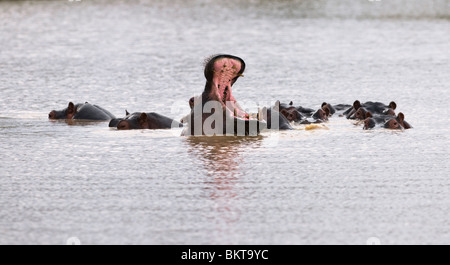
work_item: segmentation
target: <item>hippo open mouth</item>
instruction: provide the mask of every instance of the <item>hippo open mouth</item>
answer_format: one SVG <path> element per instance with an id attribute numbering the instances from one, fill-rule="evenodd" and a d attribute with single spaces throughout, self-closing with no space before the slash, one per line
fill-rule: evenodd
<path id="1" fill-rule="evenodd" d="M 245 69 L 245 62 L 240 58 L 235 56 L 222 54 L 211 57 L 207 61 L 205 65 L 204 73 L 206 80 L 205 88 L 201 96 L 192 98 L 188 101 L 191 108 L 191 114 L 181 120 L 188 122 L 188 126 L 183 134 L 184 135 L 256 135 L 266 127 L 266 123 L 260 119 L 261 115 L 257 114 L 256 117 L 251 117 L 238 103 L 232 93 L 232 86 L 243 73 Z"/>
<path id="2" fill-rule="evenodd" d="M 245 69 L 245 64 L 243 60 L 237 57 L 229 55 L 219 55 L 210 60 L 205 67 L 205 76 L 207 80 L 205 91 L 209 91 L 209 98 L 221 102 L 224 108 L 234 116 L 239 118 L 248 119 L 249 115 L 241 108 L 232 94 L 231 88 L 238 78 L 241 77 Z"/>

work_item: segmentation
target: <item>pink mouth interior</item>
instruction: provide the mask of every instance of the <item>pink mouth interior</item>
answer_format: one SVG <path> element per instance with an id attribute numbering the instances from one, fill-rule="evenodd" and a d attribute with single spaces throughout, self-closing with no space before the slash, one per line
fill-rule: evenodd
<path id="1" fill-rule="evenodd" d="M 228 106 L 231 105 L 233 109 L 229 110 L 233 113 L 233 115 L 240 118 L 247 119 L 249 115 L 247 113 L 236 106 L 236 101 L 232 94 L 231 88 L 232 84 L 232 80 L 238 76 L 242 66 L 240 61 L 235 59 L 227 58 L 222 58 L 214 61 L 214 71 L 213 82 L 216 88 L 217 97 L 226 105 L 228 102 Z"/>

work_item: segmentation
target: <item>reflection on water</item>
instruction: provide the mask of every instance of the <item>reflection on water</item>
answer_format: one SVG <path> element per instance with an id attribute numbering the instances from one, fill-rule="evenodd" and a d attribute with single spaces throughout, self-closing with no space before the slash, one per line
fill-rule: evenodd
<path id="1" fill-rule="evenodd" d="M 62 119 L 60 120 L 49 120 L 49 122 L 57 124 L 62 124 L 64 123 L 71 126 L 88 126 L 104 124 L 107 126 L 109 122 L 110 121 L 96 121 L 80 120 L 66 119 Z"/>
<path id="2" fill-rule="evenodd" d="M 204 136 L 193 136 L 184 138 L 188 145 L 188 153 L 200 161 L 201 166 L 208 172 L 203 184 L 204 189 L 209 193 L 209 197 L 214 201 L 214 209 L 221 218 L 228 224 L 233 223 L 238 221 L 241 215 L 239 208 L 235 206 L 240 196 L 236 184 L 240 182 L 240 173 L 239 168 L 241 164 L 246 162 L 243 155 L 247 150 L 252 149 L 257 150 L 261 145 L 263 140 L 263 136 L 247 137 L 223 136 L 222 137 L 214 136 L 210 137 Z"/>
<path id="3" fill-rule="evenodd" d="M 212 136 L 214 137 L 198 136 L 200 137 L 187 137 L 186 142 L 190 144 L 189 152 L 202 162 L 203 166 L 211 177 L 233 177 L 238 170 L 240 164 L 245 162 L 240 154 L 249 148 L 257 149 L 260 146 L 264 136 L 246 137 L 225 136 L 223 137 Z"/>

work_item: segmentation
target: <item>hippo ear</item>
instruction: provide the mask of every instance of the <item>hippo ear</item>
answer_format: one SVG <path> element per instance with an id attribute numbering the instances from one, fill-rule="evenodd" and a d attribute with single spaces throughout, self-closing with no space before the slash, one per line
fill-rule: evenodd
<path id="1" fill-rule="evenodd" d="M 292 106 L 293 106 L 293 101 L 290 101 L 289 105 Z"/>
<path id="2" fill-rule="evenodd" d="M 396 109 L 397 105 L 394 101 L 393 101 L 389 103 L 389 107 L 394 110 Z"/>
<path id="3" fill-rule="evenodd" d="M 68 104 L 67 113 L 70 114 L 74 114 L 75 112 L 75 106 L 73 102 L 71 102 Z"/>
<path id="4" fill-rule="evenodd" d="M 146 113 L 142 113 L 139 118 L 138 120 L 139 126 L 140 124 L 141 129 L 149 129 L 148 118 L 148 117 Z"/>
<path id="5" fill-rule="evenodd" d="M 372 118 L 373 116 L 371 112 L 370 111 L 366 113 L 365 117 L 368 118 Z"/>
<path id="6" fill-rule="evenodd" d="M 359 100 L 356 100 L 353 104 L 354 109 L 357 110 L 361 107 L 361 104 Z"/>
<path id="7" fill-rule="evenodd" d="M 126 115 L 127 116 L 129 116 L 131 114 L 126 110 L 125 109 Z"/>
<path id="8" fill-rule="evenodd" d="M 146 113 L 142 113 L 139 118 L 140 121 L 147 121 L 148 116 L 147 115 Z"/>
<path id="9" fill-rule="evenodd" d="M 321 108 L 325 108 L 323 107 L 327 105 L 327 103 L 325 102 L 323 102 L 321 106 Z"/>
<path id="10" fill-rule="evenodd" d="M 400 112 L 397 117 L 397 118 L 400 123 L 404 121 L 405 117 L 405 115 L 401 112 Z"/>

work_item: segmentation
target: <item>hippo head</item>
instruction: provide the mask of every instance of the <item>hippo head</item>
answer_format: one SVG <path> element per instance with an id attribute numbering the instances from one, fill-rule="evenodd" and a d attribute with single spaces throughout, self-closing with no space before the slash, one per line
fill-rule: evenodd
<path id="1" fill-rule="evenodd" d="M 241 58 L 230 55 L 216 55 L 206 61 L 204 72 L 206 83 L 204 93 L 207 96 L 207 100 L 214 100 L 220 102 L 225 111 L 226 108 L 235 116 L 242 118 L 248 117 L 248 115 L 238 106 L 236 101 L 232 94 L 232 87 L 239 77 L 241 77 L 245 69 L 245 63 Z"/>
<path id="2" fill-rule="evenodd" d="M 72 119 L 75 114 L 76 114 L 77 110 L 76 105 L 75 107 L 74 103 L 70 102 L 68 105 L 68 107 L 60 111 L 52 110 L 48 115 L 49 119 Z"/>
<path id="3" fill-rule="evenodd" d="M 315 112 L 311 117 L 317 120 L 328 121 L 328 117 L 330 114 L 330 110 L 326 107 L 322 108 L 321 108 Z"/>
<path id="4" fill-rule="evenodd" d="M 353 104 L 351 109 L 350 109 L 346 115 L 347 119 L 356 119 L 355 116 L 356 111 L 360 108 L 362 107 L 361 102 L 358 100 L 356 100 Z"/>
<path id="5" fill-rule="evenodd" d="M 253 118 L 238 104 L 232 93 L 232 87 L 240 76 L 241 77 L 245 69 L 245 63 L 241 58 L 230 55 L 217 55 L 208 59 L 205 64 L 204 73 L 206 80 L 205 88 L 199 100 L 194 99 L 189 101 L 191 109 L 191 113 L 187 118 L 188 126 L 182 135 L 220 135 L 224 134 L 247 135 L 252 135 L 259 132 L 266 127 L 266 123 L 258 119 L 260 116 Z M 181 120 L 185 121 L 185 117 Z M 229 125 L 234 124 L 234 127 Z"/>
<path id="6" fill-rule="evenodd" d="M 355 118 L 358 120 L 363 120 L 367 117 L 366 116 L 367 111 L 362 107 L 361 107 L 356 111 L 355 116 Z"/>
<path id="7" fill-rule="evenodd" d="M 401 112 L 397 115 L 396 119 L 401 125 L 404 129 L 411 129 L 412 127 L 409 123 L 405 121 L 405 115 Z"/>
<path id="8" fill-rule="evenodd" d="M 389 129 L 397 129 L 402 130 L 404 129 L 402 125 L 398 122 L 396 118 L 393 118 L 389 120 L 384 124 L 384 128 Z"/>
<path id="9" fill-rule="evenodd" d="M 383 111 L 383 114 L 386 115 L 394 116 L 396 115 L 395 110 L 397 106 L 395 102 L 393 101 L 391 102 L 390 102 L 387 109 Z"/>
<path id="10" fill-rule="evenodd" d="M 290 122 L 299 122 L 303 120 L 305 118 L 298 110 L 293 107 L 286 109 L 282 109 L 280 113 Z"/>
<path id="11" fill-rule="evenodd" d="M 321 106 L 321 107 L 325 112 L 327 107 L 329 111 L 329 116 L 333 116 L 331 115 L 335 114 L 336 111 L 334 107 L 330 104 L 326 102 L 323 102 Z"/>
<path id="12" fill-rule="evenodd" d="M 169 129 L 179 127 L 183 127 L 182 124 L 170 118 L 154 112 L 147 112 L 149 113 L 141 112 L 137 112 L 130 114 L 126 110 L 126 115 L 124 118 L 116 119 L 112 119 L 110 122 L 109 127 L 115 127 L 119 130 L 147 129 Z"/>
<path id="13" fill-rule="evenodd" d="M 357 110 L 362 106 L 360 101 L 358 100 L 357 100 L 353 103 L 353 107 L 355 111 Z"/>
<path id="14" fill-rule="evenodd" d="M 373 128 L 377 125 L 376 124 L 375 118 L 374 120 L 372 114 L 369 110 L 365 115 L 365 119 L 363 121 L 364 126 L 363 127 L 364 130 L 368 130 Z"/>
<path id="15" fill-rule="evenodd" d="M 364 121 L 364 125 L 363 129 L 366 130 L 373 129 L 376 125 L 376 121 L 372 118 L 366 118 Z"/>
<path id="16" fill-rule="evenodd" d="M 125 118 L 120 120 L 117 125 L 117 129 L 120 130 L 144 129 L 150 129 L 150 127 L 147 114 L 145 113 L 144 113 L 137 112 L 132 114 L 128 114 Z"/>

